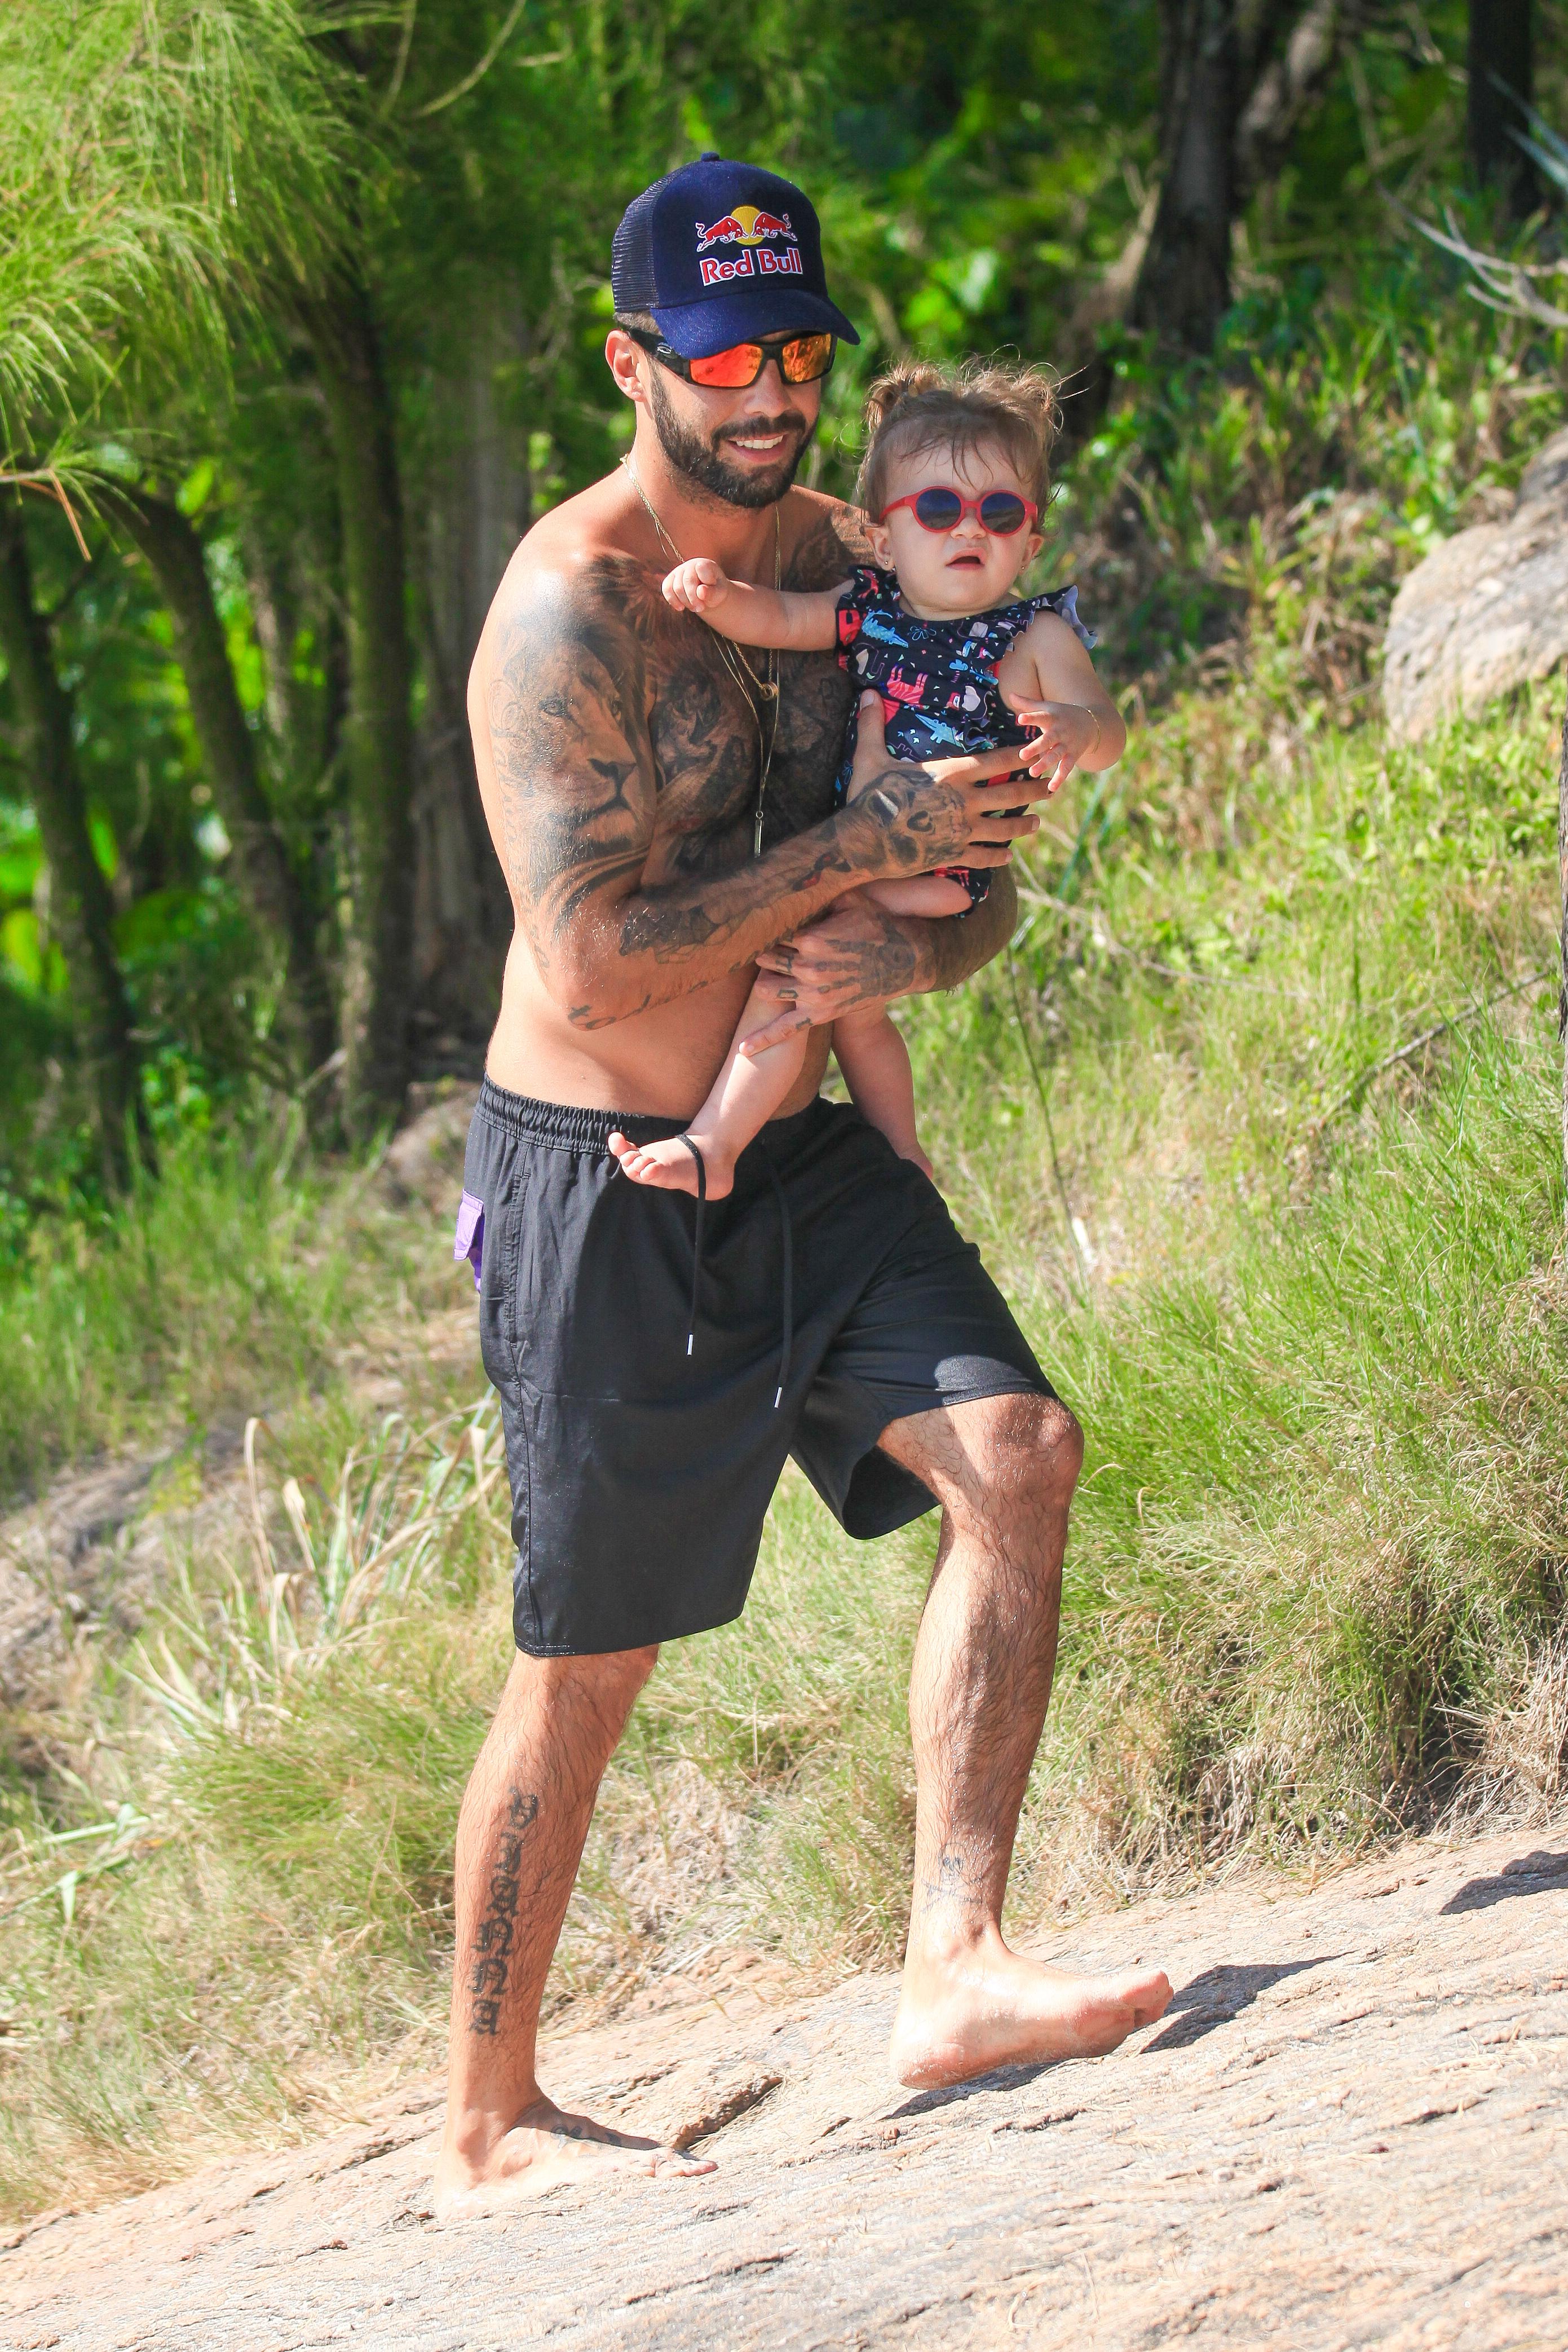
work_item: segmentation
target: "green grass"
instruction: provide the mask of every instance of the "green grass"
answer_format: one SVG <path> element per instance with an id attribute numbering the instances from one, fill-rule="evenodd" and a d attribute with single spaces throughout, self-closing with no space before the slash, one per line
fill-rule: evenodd
<path id="1" fill-rule="evenodd" d="M 204 1433 L 216 1423 L 237 1427 L 250 1412 L 280 1411 L 304 1395 L 335 1387 L 348 1355 L 384 1349 L 402 1362 L 412 1351 L 396 1327 L 454 1295 L 438 1219 L 389 1213 L 367 1174 L 290 1165 L 292 1127 L 245 1136 L 197 1130 L 170 1137 L 155 1182 L 143 1179 L 128 1202 L 102 1213 L 38 1216 L 22 1261 L 0 1271 L 0 1495 L 35 1487 L 57 1466 L 103 1451 Z"/>
<path id="2" fill-rule="evenodd" d="M 1018 1923 L 1249 1853 L 1280 1860 L 1339 1853 L 1467 1799 L 1514 1801 L 1521 1771 L 1493 1768 L 1550 1660 L 1568 1571 L 1568 1401 L 1554 989 L 1553 716 L 1542 698 L 1415 752 L 1282 719 L 1261 687 L 1176 704 L 1100 798 L 1074 786 L 1026 876 L 1028 926 L 1014 961 L 908 1013 L 926 1145 L 1090 1439 L 1069 1558 L 1059 1689 L 1022 1820 L 1011 1902 Z M 159 2178 L 229 2138 L 296 2135 L 398 2068 L 438 2062 L 447 1988 L 451 1846 L 461 1790 L 509 1655 L 504 1508 L 469 1484 L 414 1581 L 336 1633 L 279 1500 L 288 1473 L 322 1573 L 337 1524 L 391 1530 L 416 1517 L 439 1432 L 401 1468 L 364 1457 L 380 1416 L 342 1365 L 414 1358 L 423 1313 L 462 1300 L 429 1225 L 377 1209 L 358 1180 L 275 1177 L 237 1152 L 177 1162 L 163 1188 L 97 1235 L 62 1229 L 0 1300 L 12 1476 L 76 1451 L 275 1397 L 277 1441 L 257 1472 L 277 1573 L 298 1570 L 298 1636 L 267 1610 L 247 1534 L 199 1558 L 140 1648 L 84 1642 L 69 1701 L 10 1776 L 4 1904 L 0 2194 L 13 2210 Z M 848 1544 L 793 1474 L 771 1512 L 752 1604 L 741 1622 L 667 1652 L 607 1781 L 552 1990 L 554 2003 L 596 2004 L 711 1939 L 750 1941 L 820 1968 L 898 1955 L 914 1816 L 904 1688 L 935 1535 L 930 1522 L 869 1548 Z M 97 1822 L 100 1841 L 51 1842 Z"/>

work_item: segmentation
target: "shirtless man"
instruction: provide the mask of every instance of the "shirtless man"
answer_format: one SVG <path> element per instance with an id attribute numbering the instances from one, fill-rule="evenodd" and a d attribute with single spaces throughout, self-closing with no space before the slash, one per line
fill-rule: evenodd
<path id="1" fill-rule="evenodd" d="M 852 688 L 831 654 L 783 657 L 775 719 L 765 655 L 737 665 L 726 640 L 663 603 L 660 582 L 676 556 L 714 555 L 732 576 L 807 590 L 841 579 L 861 552 L 848 509 L 790 484 L 818 416 L 827 337 L 856 338 L 827 297 L 815 214 L 800 190 L 755 169 L 704 157 L 636 199 L 615 238 L 610 369 L 636 412 L 632 465 L 549 513 L 520 545 L 488 614 L 468 698 L 484 803 L 514 898 L 517 929 L 467 1156 L 458 1247 L 476 1264 L 485 1365 L 501 1397 L 514 1505 L 516 1661 L 465 1798 L 458 1832 L 449 2093 L 436 2210 L 455 2217 L 606 2168 L 691 2174 L 708 2164 L 557 2109 L 535 2074 L 539 2002 L 603 1772 L 662 1642 L 730 1620 L 743 1607 L 768 1497 L 791 1453 L 852 1535 L 880 1535 L 939 1504 L 942 1533 L 914 1660 L 909 1705 L 918 1790 L 912 1915 L 891 2061 L 905 2084 L 947 2084 L 1007 2062 L 1105 2053 L 1164 2011 L 1171 1988 L 1157 1970 L 1077 1978 L 1012 1954 L 998 1927 L 1017 1821 L 1052 1683 L 1061 1559 L 1082 1439 L 932 1184 L 851 1108 L 817 1100 L 836 1012 L 960 982 L 1003 945 L 1017 905 L 1006 871 L 970 917 L 921 921 L 883 912 L 856 886 L 956 863 L 1000 868 L 1034 818 L 996 814 L 1044 787 L 1007 776 L 1016 751 L 922 769 L 889 761 L 874 702 L 861 716 L 858 759 L 875 785 L 835 814 L 831 793 Z M 813 1030 L 800 1083 L 737 1163 L 734 1193 L 708 1204 L 619 1179 L 608 1139 L 675 1136 L 710 1087 L 758 964 L 774 975 L 781 1021 Z"/>

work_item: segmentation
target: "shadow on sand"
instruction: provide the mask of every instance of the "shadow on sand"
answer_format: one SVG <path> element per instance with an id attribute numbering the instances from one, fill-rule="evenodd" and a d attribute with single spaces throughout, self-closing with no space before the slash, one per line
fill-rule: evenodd
<path id="1" fill-rule="evenodd" d="M 1281 1963 L 1225 1965 L 1207 1969 L 1176 1990 L 1166 2014 L 1171 2021 L 1145 2046 L 1145 2056 L 1189 2046 L 1251 2005 L 1263 1991 L 1285 1979 L 1323 1965 L 1342 1955 L 1326 1953 L 1307 1958 Z"/>
<path id="2" fill-rule="evenodd" d="M 1261 1992 L 1283 1979 L 1341 1957 L 1338 1953 L 1326 1953 L 1309 1958 L 1281 1963 L 1222 1966 L 1207 1970 L 1174 1993 L 1166 2016 L 1170 2021 L 1145 2047 L 1145 2054 L 1186 2047 L 1249 2007 Z M 888 2112 L 888 2120 L 913 2118 L 988 2092 L 1011 2092 L 1028 2085 L 1058 2061 L 1004 2066 L 958 2084 L 919 2093 Z"/>
<path id="3" fill-rule="evenodd" d="M 1568 1877 L 1568 1853 L 1537 1851 L 1508 1863 L 1500 1874 L 1469 1881 L 1443 1906 L 1438 1916 L 1445 1916 L 1490 1908 L 1499 1903 L 1544 1891 L 1552 1883 Z"/>

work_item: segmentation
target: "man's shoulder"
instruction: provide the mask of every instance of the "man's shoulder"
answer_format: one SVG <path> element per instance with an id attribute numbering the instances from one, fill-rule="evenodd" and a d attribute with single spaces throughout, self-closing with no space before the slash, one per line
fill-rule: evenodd
<path id="1" fill-rule="evenodd" d="M 542 515 L 518 543 L 498 590 L 496 602 L 521 613 L 556 611 L 565 622 L 574 614 L 608 611 L 630 620 L 645 605 L 651 612 L 659 603 L 659 584 L 647 565 L 616 543 L 596 494 L 601 486 L 596 485 Z"/>
<path id="2" fill-rule="evenodd" d="M 870 562 L 870 549 L 863 531 L 863 520 L 858 509 L 831 496 L 800 487 L 786 494 L 786 536 L 783 584 L 789 591 L 806 593 L 825 589 L 841 581 L 852 569 Z"/>
<path id="3" fill-rule="evenodd" d="M 659 583 L 645 564 L 615 544 L 593 509 L 592 490 L 568 501 L 541 517 L 517 546 L 493 599 L 479 647 L 479 661 L 501 666 L 537 657 L 552 646 L 593 656 L 618 672 L 652 642 L 664 614 Z"/>

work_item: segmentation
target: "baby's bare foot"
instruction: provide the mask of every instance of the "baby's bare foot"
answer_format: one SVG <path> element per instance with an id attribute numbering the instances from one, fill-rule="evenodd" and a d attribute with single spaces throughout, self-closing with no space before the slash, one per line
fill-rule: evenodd
<path id="1" fill-rule="evenodd" d="M 686 1142 L 678 1137 L 641 1147 L 633 1145 L 618 1130 L 611 1132 L 607 1144 L 625 1174 L 638 1183 L 684 1192 L 695 1197 L 698 1193 L 697 1162 Z M 734 1188 L 734 1162 L 716 1145 L 693 1136 L 704 1160 L 707 1199 L 723 1198 Z"/>

